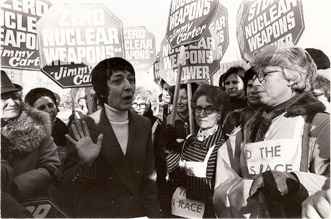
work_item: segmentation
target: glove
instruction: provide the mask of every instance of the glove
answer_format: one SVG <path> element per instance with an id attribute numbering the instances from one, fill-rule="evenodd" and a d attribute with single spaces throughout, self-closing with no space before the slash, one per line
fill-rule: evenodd
<path id="1" fill-rule="evenodd" d="M 280 205 L 284 206 L 285 214 L 286 212 L 287 217 L 300 217 L 301 209 L 301 204 L 308 196 L 308 192 L 304 186 L 299 182 L 297 178 L 294 174 L 290 173 L 275 171 L 267 171 L 257 176 L 254 180 L 250 190 L 250 196 L 253 196 L 260 188 L 264 194 L 270 205 L 272 202 L 273 210 L 276 206 Z M 275 211 L 273 216 L 277 217 L 281 217 L 279 212 Z M 279 207 L 275 208 L 279 210 Z"/>
<path id="2" fill-rule="evenodd" d="M 296 194 L 298 190 L 299 183 L 297 179 L 294 174 L 284 172 L 274 171 L 268 171 L 258 175 L 254 180 L 250 190 L 250 196 L 252 196 L 256 193 L 258 189 L 262 189 L 265 193 L 270 193 L 270 195 L 285 195 L 290 193 L 292 194 Z"/>
<path id="3" fill-rule="evenodd" d="M 177 144 L 176 137 L 176 130 L 174 127 L 169 124 L 168 123 L 161 133 L 160 139 L 159 141 L 159 145 L 163 147 L 167 150 L 173 150 L 175 149 Z"/>

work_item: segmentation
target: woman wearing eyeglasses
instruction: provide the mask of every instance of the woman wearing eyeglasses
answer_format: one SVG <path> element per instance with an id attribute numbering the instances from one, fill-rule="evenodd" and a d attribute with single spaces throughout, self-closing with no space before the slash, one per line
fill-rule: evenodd
<path id="1" fill-rule="evenodd" d="M 176 165 L 170 171 L 177 172 L 175 181 L 176 187 L 172 197 L 172 214 L 184 217 L 215 217 L 212 201 L 215 180 L 214 173 L 217 152 L 219 148 L 224 142 L 222 138 L 222 132 L 220 124 L 228 111 L 229 101 L 228 97 L 224 91 L 217 87 L 209 85 L 202 85 L 194 94 L 192 100 L 192 106 L 194 111 L 194 115 L 196 123 L 199 128 L 198 132 L 194 135 L 188 136 L 179 154 L 178 152 Z"/>
<path id="2" fill-rule="evenodd" d="M 152 100 L 152 95 L 151 91 L 146 89 L 142 87 L 138 88 L 137 89 L 134 100 L 132 105 L 132 109 L 138 114 L 144 116 L 150 120 L 152 127 L 152 140 L 154 143 L 154 137 L 156 132 L 160 130 L 160 126 L 161 122 L 157 120 L 159 119 L 153 115 L 153 112 L 151 104 Z"/>

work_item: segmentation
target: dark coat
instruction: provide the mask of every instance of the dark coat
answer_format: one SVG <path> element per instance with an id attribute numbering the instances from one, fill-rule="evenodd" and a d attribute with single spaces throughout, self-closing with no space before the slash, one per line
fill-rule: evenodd
<path id="1" fill-rule="evenodd" d="M 89 177 L 84 175 L 77 152 L 71 143 L 68 144 L 68 154 L 64 161 L 64 167 L 61 181 L 64 186 L 74 191 L 71 195 L 76 196 L 74 201 L 75 205 L 75 210 L 71 216 L 76 217 L 123 217 L 127 218 L 143 216 L 154 217 L 160 217 L 159 203 L 158 203 L 156 183 L 156 174 L 154 168 L 154 161 L 153 148 L 151 140 L 151 125 L 147 118 L 138 115 L 132 111 L 129 112 L 129 135 L 127 151 L 125 157 L 122 151 L 114 132 L 105 113 L 105 109 L 103 108 L 83 119 L 87 122 L 92 140 L 96 143 L 98 135 L 103 133 L 104 135 L 100 153 L 93 166 L 95 172 Z"/>

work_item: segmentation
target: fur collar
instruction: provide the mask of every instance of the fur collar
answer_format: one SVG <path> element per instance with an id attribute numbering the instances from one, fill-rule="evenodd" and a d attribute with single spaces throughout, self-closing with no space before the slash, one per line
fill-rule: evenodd
<path id="1" fill-rule="evenodd" d="M 285 112 L 284 117 L 293 117 L 301 115 L 307 115 L 314 114 L 325 111 L 325 107 L 323 103 L 316 99 L 312 94 L 307 92 L 302 93 L 297 95 L 288 101 L 284 106 L 285 107 L 283 112 Z M 254 114 L 252 118 L 245 124 L 244 133 L 245 142 L 249 143 L 250 142 L 255 142 L 257 133 L 262 133 L 262 137 L 266 133 L 270 126 L 274 117 L 267 118 L 263 118 L 265 110 L 269 110 L 265 107 L 258 110 Z"/>
<path id="2" fill-rule="evenodd" d="M 47 136 L 51 136 L 51 125 L 49 116 L 47 113 L 37 110 L 31 108 L 23 104 L 21 115 L 17 118 L 9 121 L 6 125 L 2 127 L 1 132 L 1 138 L 2 142 L 1 144 L 2 150 L 2 155 L 9 159 L 16 155 L 22 155 L 30 152 L 36 149 L 39 145 L 42 140 Z"/>

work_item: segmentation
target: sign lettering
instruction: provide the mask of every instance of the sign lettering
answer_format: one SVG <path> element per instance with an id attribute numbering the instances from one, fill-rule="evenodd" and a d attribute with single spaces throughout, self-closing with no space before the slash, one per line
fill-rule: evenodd
<path id="1" fill-rule="evenodd" d="M 218 4 L 218 0 L 194 0 L 190 1 L 176 0 L 172 0 L 168 19 L 167 32 L 166 36 L 172 48 L 177 47 L 181 45 L 186 45 L 197 42 L 199 41 L 204 33 L 208 28 L 216 12 Z"/>
<path id="2" fill-rule="evenodd" d="M 39 65 L 40 63 L 38 51 L 39 47 L 38 44 L 36 24 L 40 17 L 44 15 L 47 12 L 51 5 L 48 0 L 32 0 L 28 1 L 16 0 L 7 0 L 2 2 L 0 13 L 0 41 L 2 47 L 0 51 L 1 59 L 1 65 L 8 68 L 28 70 L 39 70 Z"/>
<path id="3" fill-rule="evenodd" d="M 91 77 L 90 73 L 92 69 L 99 61 L 112 57 L 124 57 L 123 39 L 122 30 L 122 23 L 112 14 L 100 4 L 90 5 L 83 5 L 57 5 L 51 8 L 49 12 L 38 23 L 37 27 L 40 44 L 41 70 L 48 76 L 63 88 L 76 87 L 91 86 Z"/>
<path id="4" fill-rule="evenodd" d="M 124 40 L 125 56 L 127 60 L 131 62 L 134 67 L 136 71 L 147 71 L 148 69 L 153 63 L 155 59 L 155 36 L 144 27 L 130 27 L 124 29 Z"/>
<path id="5" fill-rule="evenodd" d="M 237 38 L 243 58 L 250 61 L 254 53 L 267 45 L 296 45 L 304 29 L 304 25 L 301 0 L 292 0 L 260 1 L 256 0 L 249 3 L 242 3 L 241 7 L 238 12 L 237 19 L 239 23 L 237 26 Z"/>

